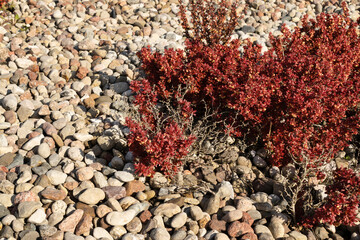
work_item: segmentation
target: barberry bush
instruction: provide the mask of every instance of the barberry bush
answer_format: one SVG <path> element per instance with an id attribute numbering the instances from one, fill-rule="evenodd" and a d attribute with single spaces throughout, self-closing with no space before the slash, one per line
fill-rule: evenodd
<path id="1" fill-rule="evenodd" d="M 311 228 L 320 223 L 325 225 L 325 223 L 337 226 L 341 225 L 352 226 L 360 220 L 357 216 L 360 202 L 360 176 L 351 169 L 339 168 L 334 171 L 331 183 L 326 186 L 327 197 L 325 202 L 320 206 L 301 217 L 299 221 L 304 227 Z"/>
<path id="2" fill-rule="evenodd" d="M 347 7 L 343 3 L 343 14 L 321 14 L 314 20 L 308 20 L 306 15 L 302 20 L 302 26 L 296 28 L 292 31 L 282 26 L 282 36 L 276 37 L 270 36 L 271 49 L 261 55 L 261 47 L 248 41 L 231 40 L 230 35 L 237 23 L 236 4 L 231 5 L 230 13 L 224 10 L 230 7 L 224 0 L 216 4 L 209 0 L 190 0 L 191 21 L 188 21 L 184 5 L 180 9 L 180 17 L 187 37 L 184 50 L 167 49 L 163 54 L 151 51 L 149 47 L 143 49 L 138 53 L 146 78 L 131 82 L 131 88 L 136 94 L 134 103 L 139 113 L 138 118 L 127 119 L 127 124 L 130 129 L 129 146 L 134 155 L 136 169 L 139 174 L 150 176 L 156 171 L 161 171 L 168 175 L 174 175 L 193 145 L 199 140 L 191 128 L 204 119 L 207 107 L 212 110 L 211 120 L 217 123 L 217 130 L 240 136 L 250 129 L 254 135 L 259 135 L 270 154 L 269 162 L 276 166 L 283 166 L 294 160 L 301 163 L 304 155 L 308 159 L 315 159 L 324 153 L 328 153 L 328 158 L 317 165 L 311 160 L 308 165 L 317 176 L 321 175 L 317 168 L 331 159 L 335 153 L 344 148 L 353 135 L 358 132 L 360 112 L 357 106 L 360 102 L 360 38 L 357 32 L 358 24 L 350 19 Z M 351 191 L 342 191 L 343 197 L 337 202 L 333 193 L 357 181 L 353 173 L 340 168 L 335 172 L 328 188 L 328 203 L 323 205 L 312 217 L 307 213 L 301 222 L 306 226 L 313 226 L 317 223 L 348 224 L 354 221 L 353 217 L 357 209 L 359 193 L 355 185 Z M 347 218 L 340 214 L 333 206 L 350 212 Z M 328 215 L 321 217 L 321 211 L 329 211 Z M 300 189 L 299 193 L 310 188 Z"/>
<path id="3" fill-rule="evenodd" d="M 330 163 L 326 165 L 321 164 L 326 162 L 330 153 L 325 153 L 317 159 L 311 159 L 302 154 L 302 162 L 298 159 L 293 161 L 292 166 L 297 167 L 289 174 L 285 171 L 277 178 L 278 182 L 282 184 L 283 188 L 281 195 L 288 203 L 287 210 L 288 214 L 292 217 L 293 223 L 300 227 L 311 228 L 315 227 L 320 224 L 328 224 L 337 226 L 341 225 L 352 226 L 359 222 L 358 214 L 360 199 L 360 176 L 358 171 L 355 171 L 351 168 L 336 167 Z"/>
<path id="4" fill-rule="evenodd" d="M 357 33 L 358 24 L 349 18 L 349 11 L 343 2 L 343 14 L 328 14 L 322 13 L 314 20 L 308 20 L 306 15 L 302 20 L 302 27 L 298 27 L 292 32 L 283 26 L 282 30 L 283 36 L 276 38 L 270 35 L 270 39 L 272 46 L 270 50 L 272 60 L 278 67 L 274 73 L 270 68 L 266 75 L 277 79 L 276 89 L 271 96 L 271 103 L 269 104 L 262 120 L 263 132 L 266 137 L 265 141 L 272 154 L 271 163 L 279 166 L 284 165 L 290 161 L 289 154 L 301 158 L 301 151 L 311 158 L 316 158 L 324 151 L 336 153 L 347 145 L 352 136 L 358 132 L 360 114 L 357 106 L 360 101 L 359 93 L 360 87 L 360 37 Z M 260 81 L 259 84 L 270 84 L 272 83 Z"/>
<path id="5" fill-rule="evenodd" d="M 153 88 L 147 80 L 143 79 L 142 81 L 136 81 L 132 83 L 131 88 L 133 91 L 138 92 L 134 104 L 137 108 L 138 114 L 134 114 L 135 118 L 126 118 L 126 125 L 130 128 L 131 133 L 128 138 L 128 143 L 136 161 L 135 168 L 139 175 L 152 176 L 156 171 L 163 172 L 165 175 L 172 176 L 177 172 L 182 163 L 181 159 L 187 155 L 189 147 L 196 138 L 190 134 L 186 135 L 186 131 L 191 121 L 193 115 L 193 111 L 187 102 L 182 99 L 177 98 L 175 103 L 172 103 L 177 105 L 172 112 L 174 114 L 169 116 L 160 109 L 157 90 Z"/>
<path id="6" fill-rule="evenodd" d="M 168 175 L 173 175 L 181 164 L 181 159 L 189 152 L 189 148 L 196 138 L 190 130 L 196 121 L 205 119 L 206 108 L 217 109 L 216 114 L 210 114 L 218 119 L 225 114 L 227 107 L 222 101 L 225 96 L 217 97 L 217 91 L 223 87 L 220 83 L 233 78 L 237 73 L 236 68 L 237 62 L 232 61 L 232 57 L 239 58 L 238 41 L 228 45 L 222 45 L 218 42 L 226 42 L 230 36 L 224 38 L 223 33 L 227 34 L 235 28 L 237 15 L 235 10 L 237 5 L 234 3 L 230 12 L 230 21 L 226 25 L 227 7 L 227 1 L 222 1 L 216 6 L 209 0 L 191 1 L 193 24 L 199 23 L 208 24 L 218 31 L 203 32 L 200 28 L 189 25 L 185 12 L 185 8 L 181 5 L 181 16 L 185 29 L 187 38 L 185 51 L 169 49 L 162 54 L 158 52 L 152 53 L 149 47 L 141 50 L 138 55 L 142 62 L 142 67 L 147 78 L 132 82 L 131 89 L 137 93 L 134 104 L 138 109 L 140 116 L 137 120 L 128 118 L 127 124 L 131 131 L 129 143 L 129 147 L 135 158 L 135 166 L 138 173 L 144 175 L 152 175 L 156 169 Z M 204 2 L 213 10 L 204 15 L 205 7 Z M 228 115 L 228 119 L 237 115 L 233 110 L 232 116 Z M 228 67 L 227 62 L 234 65 L 233 69 Z M 228 127 L 233 123 L 228 120 Z M 161 147 L 164 143 L 168 148 Z"/>

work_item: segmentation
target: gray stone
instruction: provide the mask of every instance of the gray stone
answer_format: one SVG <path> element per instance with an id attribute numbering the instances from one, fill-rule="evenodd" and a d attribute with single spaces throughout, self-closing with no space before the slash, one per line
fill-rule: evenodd
<path id="1" fill-rule="evenodd" d="M 130 182 L 134 180 L 135 179 L 133 175 L 133 174 L 130 173 L 125 171 L 119 171 L 115 172 L 114 176 L 118 179 L 123 182 Z"/>
<path id="2" fill-rule="evenodd" d="M 171 237 L 168 231 L 164 228 L 159 227 L 154 229 L 153 229 L 150 234 L 151 239 L 154 240 L 170 240 Z"/>
<path id="3" fill-rule="evenodd" d="M 129 89 L 129 84 L 126 82 L 117 82 L 119 83 L 112 84 L 110 87 L 110 89 L 113 89 L 116 93 L 121 94 Z"/>
<path id="4" fill-rule="evenodd" d="M 222 233 L 216 233 L 215 237 L 212 239 L 217 240 L 230 240 L 230 239 L 226 234 Z"/>
<path id="5" fill-rule="evenodd" d="M 210 196 L 209 198 L 204 200 L 203 206 L 203 210 L 209 214 L 211 214 L 210 215 L 218 212 L 220 205 L 220 196 L 217 194 Z"/>
<path id="6" fill-rule="evenodd" d="M 20 106 L 17 111 L 17 115 L 20 122 L 24 122 L 26 120 L 31 116 L 33 115 L 34 111 L 30 108 L 29 108 L 26 106 Z"/>
<path id="7" fill-rule="evenodd" d="M 32 201 L 24 201 L 26 202 L 21 202 L 18 206 L 18 214 L 20 218 L 27 218 L 31 216 L 37 209 L 41 208 L 42 204 L 40 202 Z"/>
<path id="8" fill-rule="evenodd" d="M 285 233 L 285 229 L 281 221 L 275 220 L 271 220 L 271 221 L 268 227 L 272 234 L 275 239 L 281 238 L 283 237 Z"/>
<path id="9" fill-rule="evenodd" d="M 14 94 L 10 94 L 6 96 L 2 99 L 2 106 L 7 110 L 14 110 L 14 112 L 17 108 L 18 101 L 16 95 Z"/>
<path id="10" fill-rule="evenodd" d="M 260 168 L 265 168 L 267 165 L 266 161 L 262 158 L 260 156 L 256 155 L 253 159 L 253 164 L 256 166 Z"/>
<path id="11" fill-rule="evenodd" d="M 102 150 L 106 151 L 110 150 L 115 146 L 115 142 L 112 140 L 110 136 L 100 136 L 99 138 L 98 136 L 97 142 Z"/>
<path id="12" fill-rule="evenodd" d="M 197 221 L 203 218 L 204 217 L 204 213 L 200 207 L 198 206 L 191 206 L 190 209 L 190 214 L 193 220 Z"/>

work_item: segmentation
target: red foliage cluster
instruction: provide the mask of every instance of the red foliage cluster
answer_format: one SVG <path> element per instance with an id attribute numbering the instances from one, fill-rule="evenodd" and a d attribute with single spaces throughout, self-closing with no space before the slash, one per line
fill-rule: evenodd
<path id="1" fill-rule="evenodd" d="M 357 24 L 348 17 L 348 10 L 343 4 L 344 15 L 335 14 L 331 15 L 322 13 L 314 20 L 307 21 L 306 16 L 302 21 L 302 28 L 298 28 L 292 33 L 284 27 L 282 30 L 283 36 L 275 39 L 271 36 L 272 51 L 277 56 L 272 58 L 277 64 L 276 72 L 270 71 L 266 74 L 270 77 L 272 73 L 279 84 L 272 97 L 271 104 L 267 106 L 267 110 L 262 121 L 265 126 L 263 134 L 269 133 L 266 138 L 267 146 L 273 153 L 271 163 L 275 165 L 283 165 L 289 162 L 288 153 L 299 158 L 302 152 L 310 158 L 320 156 L 323 151 L 327 152 L 332 151 L 334 154 L 345 147 L 352 136 L 358 132 L 360 112 L 356 106 L 360 101 L 359 95 L 360 85 L 360 37 L 356 34 Z"/>
<path id="2" fill-rule="evenodd" d="M 0 0 L 0 9 L 10 1 L 8 0 Z"/>
<path id="3" fill-rule="evenodd" d="M 184 50 L 165 50 L 164 54 L 152 53 L 149 48 L 143 48 L 138 54 L 147 78 L 131 82 L 131 88 L 136 94 L 134 105 L 138 107 L 140 119 L 127 119 L 127 124 L 130 128 L 129 147 L 135 156 L 137 172 L 143 176 L 153 175 L 155 171 L 161 171 L 168 175 L 175 173 L 196 137 L 187 131 L 187 126 L 193 124 L 204 117 L 204 107 L 209 107 L 216 113 L 212 120 L 224 122 L 218 128 L 238 136 L 245 132 L 244 126 L 251 129 L 255 135 L 259 133 L 271 154 L 269 161 L 272 165 L 283 166 L 291 161 L 293 156 L 302 162 L 302 155 L 314 160 L 323 153 L 335 153 L 344 148 L 353 135 L 358 132 L 360 113 L 357 106 L 360 102 L 360 37 L 357 33 L 357 23 L 350 20 L 347 7 L 343 5 L 344 14 L 321 14 L 314 20 L 308 20 L 306 15 L 302 20 L 302 27 L 298 27 L 292 32 L 283 26 L 281 37 L 276 38 L 270 35 L 271 49 L 262 55 L 260 46 L 254 45 L 248 41 L 242 52 L 240 50 L 241 42 L 237 40 L 229 41 L 229 35 L 221 36 L 234 27 L 236 14 L 234 4 L 231 13 L 231 23 L 222 29 L 216 24 L 224 22 L 224 11 L 209 11 L 204 8 L 202 0 L 198 0 L 197 4 L 192 0 L 192 23 L 203 27 L 190 29 L 182 6 L 181 15 L 187 38 Z M 335 224 L 350 224 L 354 222 L 360 194 L 360 179 L 350 170 L 340 169 L 335 172 L 333 184 L 328 187 L 328 201 L 311 216 L 306 215 L 303 225 L 310 227 L 320 222 Z M 177 116 L 161 107 L 161 102 L 165 102 L 178 111 Z M 227 6 L 221 1 L 220 9 Z M 184 93 L 178 89 L 188 89 Z M 204 29 L 207 24 L 211 29 Z M 217 17 L 215 13 L 222 13 Z"/>
<path id="4" fill-rule="evenodd" d="M 278 66 L 267 64 L 264 60 L 263 63 L 267 70 L 257 63 L 256 59 L 260 58 L 260 47 L 251 45 L 249 42 L 242 57 L 239 50 L 240 42 L 235 40 L 228 45 L 215 44 L 211 47 L 196 41 L 186 41 L 186 51 L 169 49 L 163 55 L 157 52 L 151 53 L 150 48 L 143 48 L 138 55 L 142 62 L 142 67 L 145 71 L 147 79 L 154 88 L 158 94 L 157 98 L 164 99 L 173 98 L 177 93 L 178 86 L 189 89 L 184 98 L 190 103 L 200 119 L 204 111 L 204 105 L 210 107 L 218 112 L 218 119 L 222 119 L 230 125 L 238 114 L 244 117 L 234 127 L 238 134 L 241 132 L 237 127 L 241 126 L 244 121 L 259 121 L 262 112 L 266 110 L 264 106 L 269 105 L 271 100 L 271 94 L 275 89 L 276 85 L 271 77 L 265 76 L 264 72 L 272 68 L 275 72 Z M 259 85 L 259 81 L 268 82 L 268 84 Z"/>
<path id="5" fill-rule="evenodd" d="M 128 143 L 136 161 L 135 166 L 136 170 L 139 175 L 152 176 L 156 170 L 170 176 L 177 172 L 178 168 L 181 164 L 181 159 L 188 154 L 188 149 L 195 139 L 193 135 L 185 135 L 186 125 L 193 113 L 188 102 L 179 99 L 176 103 L 181 114 L 181 120 L 184 124 L 180 125 L 171 117 L 166 116 L 165 114 L 158 111 L 157 100 L 158 93 L 151 87 L 148 81 L 144 79 L 145 80 L 133 82 L 131 87 L 133 91 L 138 92 L 134 104 L 138 106 L 138 110 L 140 114 L 140 119 L 136 120 L 127 118 L 126 123 L 130 129 L 131 133 L 128 138 Z"/>
<path id="6" fill-rule="evenodd" d="M 334 176 L 333 183 L 326 187 L 326 192 L 328 196 L 326 203 L 325 203 L 311 214 L 306 215 L 301 221 L 302 225 L 309 228 L 316 226 L 319 223 L 326 223 L 331 224 L 336 226 L 343 225 L 352 226 L 355 222 L 360 220 L 360 219 L 356 217 L 358 212 L 358 208 L 360 201 L 360 178 L 353 170 L 349 169 L 340 168 L 334 172 Z"/>
<path id="7" fill-rule="evenodd" d="M 186 15 L 185 7 L 182 0 L 179 0 L 180 6 L 180 12 L 181 24 L 185 32 L 184 35 L 189 40 L 197 42 L 202 42 L 209 46 L 212 46 L 216 44 L 225 44 L 230 41 L 230 37 L 236 26 L 239 19 L 237 13 L 237 9 L 240 5 L 237 0 L 230 5 L 229 1 L 225 0 L 214 1 L 212 0 L 189 0 L 189 10 L 191 14 L 191 20 L 189 21 Z M 229 21 L 225 20 L 229 17 Z"/>

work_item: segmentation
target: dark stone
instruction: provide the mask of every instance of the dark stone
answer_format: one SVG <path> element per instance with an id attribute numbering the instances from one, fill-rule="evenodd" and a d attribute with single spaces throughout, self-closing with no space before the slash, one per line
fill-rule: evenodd
<path id="1" fill-rule="evenodd" d="M 267 179 L 262 179 L 258 178 L 252 183 L 255 192 L 264 192 L 268 194 L 272 194 L 273 192 L 273 182 Z"/>

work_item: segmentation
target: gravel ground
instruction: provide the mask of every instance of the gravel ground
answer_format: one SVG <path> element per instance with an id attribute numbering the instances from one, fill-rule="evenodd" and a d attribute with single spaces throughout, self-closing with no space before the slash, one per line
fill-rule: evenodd
<path id="1" fill-rule="evenodd" d="M 177 1 L 116 0 L 88 1 L 64 0 L 22 1 L 15 2 L 15 12 L 21 17 L 18 23 L 0 26 L 0 239 L 75 239 L 171 240 L 284 239 L 327 239 L 360 239 L 359 226 L 350 228 L 329 226 L 319 227 L 312 232 L 299 232 L 289 227 L 289 217 L 285 211 L 287 202 L 281 198 L 281 185 L 275 180 L 281 173 L 280 169 L 267 166 L 263 150 L 243 154 L 231 138 L 229 147 L 220 150 L 219 158 L 210 165 L 187 169 L 176 176 L 174 183 L 157 173 L 153 179 L 135 176 L 132 155 L 128 152 L 126 135 L 130 132 L 123 124 L 129 108 L 129 83 L 138 78 L 140 62 L 134 54 L 144 46 L 149 45 L 155 50 L 162 51 L 167 48 L 183 48 L 184 39 L 177 14 L 179 10 Z M 291 28 L 297 25 L 305 13 L 314 16 L 322 11 L 330 13 L 339 10 L 338 1 L 253 0 L 241 3 L 241 10 L 246 3 L 250 5 L 232 38 L 250 39 L 262 45 L 265 52 L 269 32 L 279 36 L 279 27 L 284 23 Z M 354 149 L 350 148 L 338 154 L 335 164 L 348 164 L 347 156 L 353 156 Z M 352 20 L 359 17 L 360 3 L 356 0 L 348 1 Z"/>

